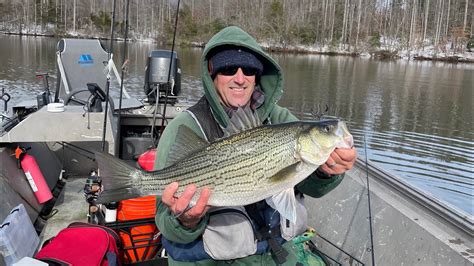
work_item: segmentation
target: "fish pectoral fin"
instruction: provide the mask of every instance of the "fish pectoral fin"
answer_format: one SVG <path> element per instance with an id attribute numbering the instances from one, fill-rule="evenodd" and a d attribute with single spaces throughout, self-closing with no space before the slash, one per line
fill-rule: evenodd
<path id="1" fill-rule="evenodd" d="M 271 197 L 266 199 L 267 204 L 271 207 L 279 212 L 281 216 L 290 221 L 296 224 L 297 214 L 296 199 L 294 189 L 291 187 Z"/>
<path id="2" fill-rule="evenodd" d="M 304 162 L 297 162 L 282 169 L 277 173 L 269 179 L 273 182 L 281 182 L 285 181 L 292 182 L 294 186 L 295 185 L 311 174 L 317 167 L 316 168 L 312 167 L 312 164 L 308 164 Z"/>
<path id="3" fill-rule="evenodd" d="M 184 125 L 179 125 L 178 129 L 174 143 L 170 150 L 168 160 L 168 165 L 171 165 L 187 157 L 194 152 L 198 150 L 208 146 L 210 144 L 206 140 L 197 135 L 193 130 L 188 127 Z"/>
<path id="4" fill-rule="evenodd" d="M 273 182 L 280 182 L 291 179 L 292 178 L 299 172 L 300 172 L 302 167 L 304 167 L 301 162 L 300 162 L 293 164 L 286 167 L 282 169 L 277 173 L 270 178 L 270 181 Z"/>

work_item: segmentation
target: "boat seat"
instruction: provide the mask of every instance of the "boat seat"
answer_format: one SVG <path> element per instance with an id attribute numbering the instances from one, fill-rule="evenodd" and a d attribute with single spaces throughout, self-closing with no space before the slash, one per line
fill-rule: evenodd
<path id="1" fill-rule="evenodd" d="M 86 103 L 91 95 L 87 85 L 89 83 L 95 83 L 104 91 L 106 90 L 107 76 L 110 76 L 110 85 L 109 94 L 116 104 L 112 104 L 115 108 L 119 107 L 119 100 L 121 80 L 116 67 L 113 61 L 113 55 L 112 53 L 109 61 L 109 55 L 102 43 L 96 39 L 61 39 L 57 45 L 57 66 L 58 70 L 57 97 L 61 98 L 67 104 L 82 104 Z M 124 87 L 123 93 L 122 106 L 123 109 L 139 108 L 144 105 L 138 100 L 131 98 Z"/>

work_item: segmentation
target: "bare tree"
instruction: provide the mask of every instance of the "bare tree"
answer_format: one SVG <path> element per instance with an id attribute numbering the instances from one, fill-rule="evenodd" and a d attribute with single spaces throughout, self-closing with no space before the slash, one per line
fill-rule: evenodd
<path id="1" fill-rule="evenodd" d="M 227 25 L 238 25 L 262 41 L 284 45 L 308 42 L 315 46 L 343 47 L 348 51 L 358 50 L 369 45 L 390 45 L 396 49 L 405 49 L 412 50 L 429 45 L 441 48 L 450 42 L 460 47 L 473 37 L 474 9 L 472 0 L 288 0 L 182 0 L 180 16 L 189 16 L 189 18 L 179 18 L 187 21 L 180 28 L 187 33 L 185 41 L 206 40 L 219 29 Z M 111 24 L 111 8 L 114 0 L 0 0 L 1 7 L 0 26 L 12 28 L 19 32 L 33 33 L 37 29 L 38 33 L 48 30 L 44 25 L 48 23 L 55 24 L 56 34 L 66 34 L 71 31 L 83 36 L 102 34 L 106 35 Z M 177 5 L 175 0 L 130 0 L 130 36 L 137 38 L 153 37 L 162 39 L 169 35 L 176 14 L 175 9 Z M 116 25 L 124 25 L 125 0 L 117 0 L 117 14 L 115 20 Z"/>
<path id="2" fill-rule="evenodd" d="M 465 3 L 464 19 L 463 22 L 463 32 L 465 32 L 467 23 L 468 13 L 469 0 L 466 0 Z M 472 17 L 472 12 L 471 15 Z"/>
<path id="3" fill-rule="evenodd" d="M 449 25 L 450 19 L 449 21 L 450 17 L 450 14 L 451 0 L 448 0 L 448 4 L 446 18 L 445 30 L 445 34 L 444 35 L 446 39 L 448 36 Z M 467 0 L 466 3 L 468 2 Z"/>
<path id="4" fill-rule="evenodd" d="M 355 50 L 357 53 L 359 38 L 360 29 L 361 15 L 361 10 L 362 0 L 359 0 L 357 8 L 357 28 L 356 37 L 355 46 Z"/>
<path id="5" fill-rule="evenodd" d="M 426 37 L 427 28 L 428 28 L 429 7 L 430 0 L 426 0 L 426 4 L 424 12 L 424 27 L 422 39 L 422 46 L 424 50 L 424 44 Z"/>

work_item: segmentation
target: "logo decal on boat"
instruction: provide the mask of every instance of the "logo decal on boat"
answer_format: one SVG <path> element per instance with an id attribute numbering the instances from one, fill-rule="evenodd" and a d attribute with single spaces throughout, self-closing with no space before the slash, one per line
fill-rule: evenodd
<path id="1" fill-rule="evenodd" d="M 79 59 L 78 64 L 84 65 L 85 64 L 93 64 L 94 62 L 94 61 L 91 55 L 89 54 L 82 54 Z"/>

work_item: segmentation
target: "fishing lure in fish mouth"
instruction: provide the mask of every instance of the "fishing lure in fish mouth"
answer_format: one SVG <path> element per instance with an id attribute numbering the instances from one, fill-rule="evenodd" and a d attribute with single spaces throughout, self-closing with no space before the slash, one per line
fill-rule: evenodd
<path id="1" fill-rule="evenodd" d="M 174 181 L 180 184 L 176 195 L 179 196 L 187 185 L 195 184 L 198 188 L 191 203 L 196 203 L 202 188 L 206 187 L 212 189 L 212 194 L 208 202 L 209 206 L 244 206 L 264 199 L 284 217 L 292 221 L 296 221 L 296 202 L 293 187 L 309 176 L 321 165 L 325 163 L 334 149 L 352 147 L 353 139 L 344 122 L 336 119 L 316 121 L 297 121 L 271 125 L 262 125 L 257 115 L 252 112 L 250 108 L 239 108 L 232 117 L 224 138 L 210 144 L 186 126 L 179 127 L 174 144 L 169 153 L 168 166 L 157 171 L 147 172 L 135 168 L 108 154 L 97 153 L 96 157 L 103 182 L 104 190 L 99 197 L 98 202 L 109 202 L 149 195 L 161 195 L 165 187 Z"/>

